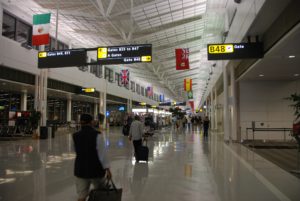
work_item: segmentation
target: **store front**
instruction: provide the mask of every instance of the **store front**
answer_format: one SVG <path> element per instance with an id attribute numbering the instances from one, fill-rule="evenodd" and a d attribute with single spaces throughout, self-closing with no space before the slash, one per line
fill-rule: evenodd
<path id="1" fill-rule="evenodd" d="M 93 115 L 94 113 L 94 103 L 85 102 L 77 101 L 72 101 L 72 105 L 71 118 L 73 120 L 76 122 L 79 122 L 80 118 L 80 115 L 85 113 Z"/>
<path id="2" fill-rule="evenodd" d="M 62 123 L 67 121 L 67 101 L 64 99 L 49 97 L 47 100 L 47 109 L 48 115 L 47 117 L 48 121 L 57 121 L 58 123 Z"/>
<path id="3" fill-rule="evenodd" d="M 15 112 L 17 111 L 21 111 L 21 93 L 17 92 L 8 92 L 2 91 L 4 92 L 0 92 L 0 125 L 8 125 L 9 119 L 9 112 L 11 111 Z M 25 111 L 29 111 L 34 109 L 34 98 L 32 95 L 28 94 L 26 98 L 27 99 L 26 103 L 26 109 L 22 109 Z"/>

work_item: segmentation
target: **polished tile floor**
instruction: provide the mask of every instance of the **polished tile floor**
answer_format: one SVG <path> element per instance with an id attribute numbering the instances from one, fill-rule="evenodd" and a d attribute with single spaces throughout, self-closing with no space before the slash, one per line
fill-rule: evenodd
<path id="1" fill-rule="evenodd" d="M 222 140 L 222 134 L 211 132 L 208 140 L 203 138 L 202 132 L 197 129 L 193 131 L 185 131 L 175 132 L 169 129 L 164 129 L 148 140 L 150 162 L 146 163 L 135 163 L 132 152 L 132 146 L 128 139 L 120 134 L 122 129 L 109 129 L 105 135 L 111 161 L 113 179 L 118 187 L 123 187 L 123 194 L 122 201 L 244 201 L 253 201 L 300 200 L 300 180 L 289 173 L 284 171 L 277 166 L 267 161 L 250 150 L 238 144 L 225 144 Z M 76 197 L 73 174 L 74 153 L 70 134 L 63 134 L 47 140 L 0 141 L 0 201 L 75 201 Z"/>

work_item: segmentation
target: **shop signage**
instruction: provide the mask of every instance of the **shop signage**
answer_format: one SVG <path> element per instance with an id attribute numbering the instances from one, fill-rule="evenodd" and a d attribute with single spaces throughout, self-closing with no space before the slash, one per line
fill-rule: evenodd
<path id="1" fill-rule="evenodd" d="M 207 50 L 208 60 L 227 60 L 242 59 L 261 58 L 264 56 L 263 49 L 263 43 L 232 43 L 230 44 L 208 44 L 207 46 Z"/>
<path id="2" fill-rule="evenodd" d="M 85 49 L 69 49 L 67 50 L 47 51 L 42 51 L 38 52 L 38 68 L 52 68 L 81 66 L 85 65 L 87 60 L 86 51 Z"/>
<path id="3" fill-rule="evenodd" d="M 116 46 L 98 47 L 97 54 L 98 63 L 101 64 L 124 64 L 133 63 L 148 62 L 152 62 L 152 45 L 150 44 L 139 44 L 137 45 L 132 45 Z"/>

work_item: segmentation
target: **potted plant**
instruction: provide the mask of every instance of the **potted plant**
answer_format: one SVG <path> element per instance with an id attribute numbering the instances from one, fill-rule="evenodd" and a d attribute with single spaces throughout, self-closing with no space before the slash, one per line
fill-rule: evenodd
<path id="1" fill-rule="evenodd" d="M 300 94 L 294 93 L 295 94 L 291 94 L 290 97 L 285 98 L 293 102 L 295 104 L 289 105 L 292 106 L 294 108 L 294 112 L 295 118 L 293 125 L 293 129 L 292 136 L 296 139 L 299 146 L 299 152 L 300 150 L 300 120 L 299 122 L 300 114 Z"/>
<path id="2" fill-rule="evenodd" d="M 32 110 L 29 118 L 30 125 L 33 130 L 33 136 L 31 137 L 36 138 L 37 138 L 37 131 L 39 124 L 39 122 L 41 118 L 41 112 L 37 111 L 34 110 L 33 112 Z"/>

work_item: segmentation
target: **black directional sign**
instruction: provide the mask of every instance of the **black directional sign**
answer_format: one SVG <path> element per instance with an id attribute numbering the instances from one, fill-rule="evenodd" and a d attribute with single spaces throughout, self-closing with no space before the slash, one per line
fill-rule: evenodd
<path id="1" fill-rule="evenodd" d="M 152 62 L 152 45 L 150 44 L 140 44 L 138 45 L 132 45 L 116 46 L 98 47 L 97 55 L 98 63 L 101 64 L 126 64 L 131 63 L 148 62 Z"/>
<path id="2" fill-rule="evenodd" d="M 263 44 L 261 43 L 230 43 L 232 44 L 226 43 L 228 44 L 208 44 L 207 46 L 207 50 L 208 60 L 226 60 L 243 59 L 258 58 L 262 58 L 264 54 L 263 51 Z"/>
<path id="3" fill-rule="evenodd" d="M 38 54 L 38 68 L 53 68 L 77 66 L 82 66 L 86 64 L 87 57 L 86 54 L 86 50 L 84 49 L 67 49 L 67 50 L 47 51 L 40 51 Z"/>

